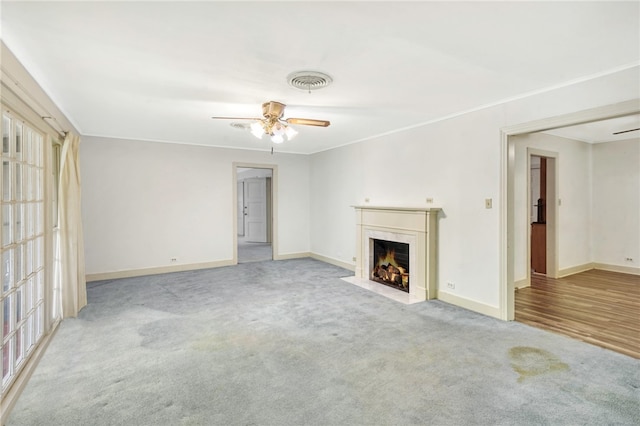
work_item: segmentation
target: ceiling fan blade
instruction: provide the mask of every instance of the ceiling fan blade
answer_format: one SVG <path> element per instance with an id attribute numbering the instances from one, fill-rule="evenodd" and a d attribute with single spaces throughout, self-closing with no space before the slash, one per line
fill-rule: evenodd
<path id="1" fill-rule="evenodd" d="M 225 117 L 213 116 L 212 119 L 218 119 L 237 120 L 262 120 L 262 118 L 256 118 L 238 117 Z"/>
<path id="2" fill-rule="evenodd" d="M 640 128 L 636 128 L 632 129 L 621 131 L 615 132 L 611 134 L 616 135 L 631 132 L 640 130 Z"/>
<path id="3" fill-rule="evenodd" d="M 290 124 L 295 124 L 315 126 L 324 127 L 328 127 L 330 124 L 330 122 L 325 120 L 320 120 L 301 118 L 289 118 L 285 120 L 285 121 Z"/>

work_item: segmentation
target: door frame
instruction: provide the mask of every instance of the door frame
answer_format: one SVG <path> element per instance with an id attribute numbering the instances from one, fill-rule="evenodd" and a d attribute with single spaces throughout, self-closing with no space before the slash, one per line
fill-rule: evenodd
<path id="1" fill-rule="evenodd" d="M 547 159 L 546 196 L 546 271 L 545 275 L 551 278 L 558 278 L 558 252 L 559 230 L 557 225 L 559 222 L 558 214 L 559 198 L 558 193 L 559 183 L 559 153 L 527 147 L 527 192 L 528 208 L 526 212 L 527 216 L 527 230 L 526 273 L 526 286 L 531 286 L 531 228 L 530 224 L 531 208 L 529 204 L 531 199 L 531 156 L 543 157 Z"/>
<path id="2" fill-rule="evenodd" d="M 278 214 L 277 210 L 278 202 L 278 166 L 273 164 L 248 163 L 240 162 L 232 162 L 232 211 L 233 223 L 232 230 L 233 252 L 232 264 L 238 264 L 238 252 L 237 217 L 238 213 L 237 209 L 238 205 L 237 188 L 238 179 L 237 178 L 238 168 L 245 168 L 268 169 L 272 170 L 271 183 L 271 201 L 267 200 L 267 220 L 271 220 L 271 234 L 272 256 L 273 260 L 280 260 L 278 248 Z"/>
<path id="3" fill-rule="evenodd" d="M 514 178 L 515 152 L 515 142 L 509 137 L 524 134 L 550 130 L 557 128 L 620 117 L 640 113 L 640 103 L 638 99 L 628 101 L 580 111 L 506 127 L 500 129 L 501 136 L 500 144 L 500 213 L 499 228 L 500 232 L 499 241 L 499 304 L 500 318 L 504 320 L 513 320 L 515 315 L 514 278 Z"/>

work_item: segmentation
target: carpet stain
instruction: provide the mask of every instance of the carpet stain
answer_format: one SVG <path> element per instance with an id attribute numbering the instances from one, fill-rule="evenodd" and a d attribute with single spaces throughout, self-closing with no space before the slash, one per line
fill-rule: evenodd
<path id="1" fill-rule="evenodd" d="M 520 375 L 517 380 L 520 384 L 527 378 L 555 372 L 569 371 L 569 365 L 562 362 L 550 352 L 537 348 L 521 346 L 514 347 L 509 350 L 509 356 L 511 360 L 511 367 Z"/>

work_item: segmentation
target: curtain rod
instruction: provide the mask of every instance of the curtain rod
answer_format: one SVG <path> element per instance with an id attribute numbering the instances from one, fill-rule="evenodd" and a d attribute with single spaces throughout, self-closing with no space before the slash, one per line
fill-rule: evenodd
<path id="1" fill-rule="evenodd" d="M 17 96 L 33 111 L 50 127 L 64 138 L 69 132 L 62 127 L 56 118 L 52 116 L 46 108 L 27 90 L 22 85 L 5 67 L 0 67 L 2 72 L 25 96 L 31 103 L 16 93 Z M 34 107 L 34 103 L 42 111 L 49 114 L 44 116 Z M 54 127 L 51 122 L 46 120 L 51 120 L 56 122 L 58 128 Z"/>
<path id="2" fill-rule="evenodd" d="M 65 137 L 68 135 L 69 131 L 64 130 L 59 124 L 56 118 L 51 116 L 41 116 L 42 119 L 51 127 L 62 136 Z M 56 129 L 52 124 L 52 123 L 45 121 L 47 120 L 51 120 L 56 123 L 56 124 L 59 128 L 60 129 Z"/>

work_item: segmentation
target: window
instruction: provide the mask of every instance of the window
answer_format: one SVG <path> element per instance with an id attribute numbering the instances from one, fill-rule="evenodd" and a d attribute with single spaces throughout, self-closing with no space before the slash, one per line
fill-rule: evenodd
<path id="1" fill-rule="evenodd" d="M 45 243 L 44 220 L 44 148 L 42 135 L 7 112 L 2 114 L 2 150 L 1 154 L 2 170 L 0 177 L 2 190 L 0 216 L 2 225 L 0 229 L 1 276 L 0 311 L 2 322 L 1 342 L 2 394 L 10 386 L 43 336 L 44 328 L 45 273 L 44 250 Z"/>

